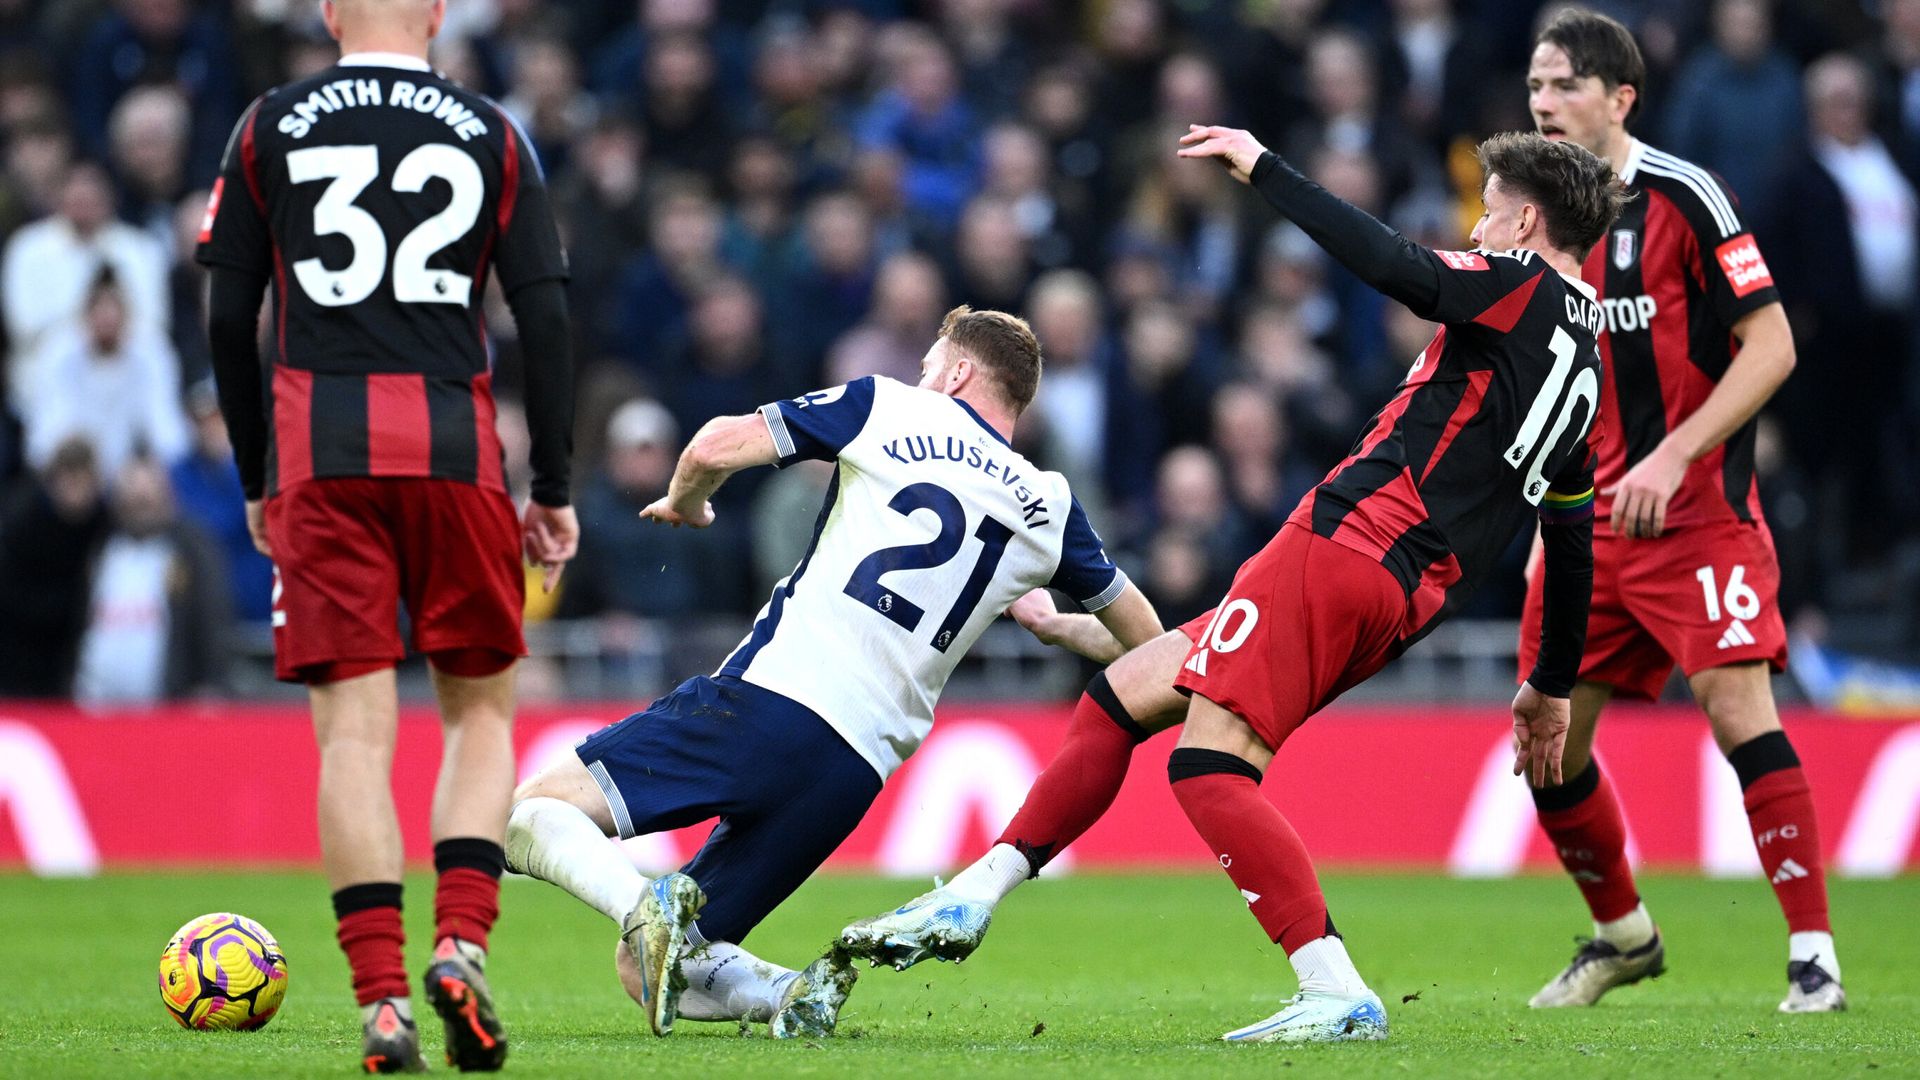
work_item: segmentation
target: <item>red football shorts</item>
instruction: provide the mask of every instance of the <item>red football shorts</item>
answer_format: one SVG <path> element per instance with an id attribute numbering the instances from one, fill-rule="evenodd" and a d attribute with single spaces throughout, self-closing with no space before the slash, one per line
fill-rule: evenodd
<path id="1" fill-rule="evenodd" d="M 1309 717 L 1346 690 L 1372 676 L 1391 659 L 1408 615 L 1406 594 L 1398 582 L 1377 560 L 1290 523 L 1238 570 L 1228 595 L 1215 611 L 1181 627 L 1195 642 L 1174 684 L 1179 689 L 1202 696 L 1244 719 L 1273 750 Z"/>
<path id="2" fill-rule="evenodd" d="M 1770 532 L 1764 523 L 1723 522 L 1683 527 L 1651 539 L 1629 539 L 1597 532 L 1594 540 L 1595 574 L 1588 634 L 1579 678 L 1612 686 L 1618 695 L 1653 700 L 1659 695 L 1677 662 L 1687 676 L 1719 666 L 1762 659 L 1780 672 L 1787 660 L 1786 632 L 1777 604 L 1779 572 Z M 1543 607 L 1541 570 L 1538 555 L 1531 569 L 1519 645 L 1519 677 L 1523 680 L 1537 659 Z"/>
<path id="3" fill-rule="evenodd" d="M 398 629 L 398 605 L 404 601 L 411 621 L 413 647 L 453 674 L 480 675 L 499 670 L 526 652 L 520 626 L 526 584 L 520 564 L 519 526 L 511 502 L 502 493 L 455 481 L 425 478 L 322 478 L 299 483 L 267 500 L 264 517 L 277 571 L 272 617 L 278 679 L 319 684 L 393 665 L 407 654 Z M 491 653 L 493 663 L 477 662 Z"/>

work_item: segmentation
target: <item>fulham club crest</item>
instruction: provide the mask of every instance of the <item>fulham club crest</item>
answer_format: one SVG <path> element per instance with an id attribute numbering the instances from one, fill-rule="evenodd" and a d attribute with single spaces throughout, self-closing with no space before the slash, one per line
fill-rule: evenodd
<path id="1" fill-rule="evenodd" d="M 1612 263 L 1617 270 L 1624 271 L 1633 265 L 1637 254 L 1636 243 L 1636 235 L 1631 229 L 1618 229 L 1612 233 Z"/>

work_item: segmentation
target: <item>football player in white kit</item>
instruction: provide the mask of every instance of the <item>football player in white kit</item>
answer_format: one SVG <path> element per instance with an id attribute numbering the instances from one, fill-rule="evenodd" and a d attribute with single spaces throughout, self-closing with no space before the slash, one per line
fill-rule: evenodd
<path id="1" fill-rule="evenodd" d="M 812 459 L 837 462 L 809 549 L 760 613 L 750 633 L 715 674 L 690 679 L 647 709 L 586 738 L 574 758 L 550 767 L 519 787 L 508 827 L 508 867 L 556 884 L 621 924 L 616 965 L 659 1036 L 669 1033 L 674 1019 L 766 1021 L 775 1037 L 830 1034 L 856 973 L 844 956 L 830 953 L 798 973 L 760 960 L 739 947 L 746 934 L 808 877 L 856 826 L 888 777 L 930 732 L 935 702 L 954 667 L 988 625 L 1034 588 L 1056 587 L 1090 611 L 1128 648 L 1162 633 L 1151 603 L 1111 562 L 1063 476 L 1036 468 L 1009 444 L 1016 419 L 1035 396 L 1041 369 L 1040 347 L 1024 320 L 962 306 L 949 313 L 923 364 L 917 388 L 875 376 L 706 424 L 682 454 L 668 493 L 642 515 L 673 526 L 711 524 L 709 497 L 729 475 L 744 468 Z M 684 827 L 716 816 L 720 823 L 684 871 L 646 880 L 607 839 Z"/>

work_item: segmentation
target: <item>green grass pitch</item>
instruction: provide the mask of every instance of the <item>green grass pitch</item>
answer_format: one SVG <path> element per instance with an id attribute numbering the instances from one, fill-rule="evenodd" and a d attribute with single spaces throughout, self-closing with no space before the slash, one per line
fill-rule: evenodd
<path id="1" fill-rule="evenodd" d="M 1647 1076 L 1920 1075 L 1920 878 L 1834 884 L 1835 921 L 1854 1009 L 1845 1015 L 1782 1017 L 1773 1010 L 1784 989 L 1784 926 L 1765 884 L 1651 877 L 1643 888 L 1669 942 L 1668 976 L 1617 992 L 1595 1009 L 1544 1014 L 1525 1009 L 1526 998 L 1568 958 L 1585 915 L 1570 884 L 1554 878 L 1464 882 L 1420 875 L 1329 875 L 1325 889 L 1358 964 L 1388 1005 L 1393 1038 L 1382 1044 L 1300 1047 L 1220 1045 L 1218 1033 L 1268 1015 L 1294 986 L 1284 955 L 1264 940 L 1223 874 L 1068 877 L 1027 885 L 1002 908 L 983 952 L 961 967 L 927 963 L 906 973 L 866 969 L 833 1040 L 780 1044 L 730 1026 L 684 1022 L 669 1040 L 654 1039 L 613 978 L 611 925 L 550 886 L 515 879 L 506 885 L 491 974 L 512 1039 L 511 1072 L 572 1078 L 658 1076 L 1261 1076 Z M 347 1075 L 359 1048 L 344 963 L 334 944 L 324 884 L 307 873 L 148 873 L 72 882 L 0 876 L 0 966 L 8 989 L 0 1006 L 0 1076 L 294 1077 Z M 228 908 L 262 920 L 290 955 L 291 987 L 283 1012 L 260 1033 L 194 1033 L 177 1028 L 157 1000 L 154 964 L 169 934 L 192 915 Z M 796 965 L 816 953 L 845 921 L 914 895 L 917 883 L 829 876 L 811 882 L 747 942 L 764 957 Z M 430 880 L 409 880 L 410 966 L 423 967 L 430 933 Z M 429 1057 L 436 1060 L 442 1036 L 430 1015 L 421 1025 Z"/>

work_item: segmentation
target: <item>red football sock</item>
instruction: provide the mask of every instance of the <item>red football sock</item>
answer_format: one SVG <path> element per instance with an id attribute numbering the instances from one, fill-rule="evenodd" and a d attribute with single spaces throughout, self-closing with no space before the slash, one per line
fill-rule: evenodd
<path id="1" fill-rule="evenodd" d="M 1791 932 L 1830 931 L 1828 903 L 1818 832 L 1810 789 L 1802 770 L 1796 766 L 1764 774 L 1745 789 L 1744 800 L 1763 870 L 1770 881 Z"/>
<path id="2" fill-rule="evenodd" d="M 1111 806 L 1127 773 L 1134 748 L 1149 735 L 1127 713 L 1107 684 L 1104 672 L 1099 674 L 1077 702 L 1065 740 L 1031 788 L 1023 804 L 995 844 L 1011 844 L 1026 855 L 1035 873 L 1088 829 Z"/>
<path id="3" fill-rule="evenodd" d="M 1595 921 L 1608 922 L 1626 916 L 1638 906 L 1640 899 L 1626 856 L 1626 824 L 1612 788 L 1594 761 L 1590 761 L 1587 768 L 1560 786 L 1533 790 L 1539 822 L 1554 844 L 1558 857 L 1584 896 Z"/>
<path id="4" fill-rule="evenodd" d="M 336 937 L 349 963 L 356 1000 L 363 1006 L 387 997 L 408 997 L 410 990 L 403 957 L 404 935 L 399 902 L 402 887 L 397 883 L 370 883 L 346 887 L 333 895 L 338 924 Z"/>
<path id="5" fill-rule="evenodd" d="M 473 944 L 484 951 L 488 948 L 488 934 L 498 916 L 499 878 L 504 868 L 504 851 L 498 843 L 478 838 L 451 838 L 435 844 L 435 863 L 438 875 L 435 899 L 436 943 L 451 937 Z"/>
<path id="6" fill-rule="evenodd" d="M 1290 954 L 1314 940 L 1332 933 L 1327 907 L 1304 844 L 1277 808 L 1259 793 L 1259 771 L 1243 759 L 1217 751 L 1182 748 L 1174 751 L 1168 765 L 1174 793 L 1186 814 L 1244 897 L 1266 934 Z"/>

